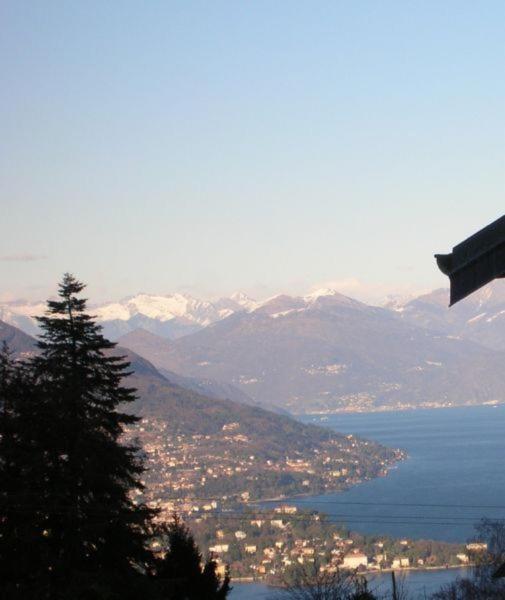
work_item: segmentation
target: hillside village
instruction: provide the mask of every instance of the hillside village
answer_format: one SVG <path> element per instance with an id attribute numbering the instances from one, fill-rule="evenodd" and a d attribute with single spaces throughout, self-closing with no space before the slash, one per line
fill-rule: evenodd
<path id="1" fill-rule="evenodd" d="M 400 450 L 387 450 L 349 435 L 303 451 L 295 450 L 282 456 L 252 445 L 251 440 L 239 422 L 227 422 L 215 434 L 193 434 L 171 431 L 165 420 L 151 417 L 142 419 L 138 426 L 129 430 L 125 439 L 138 438 L 143 448 L 148 469 L 145 474 L 146 494 L 145 500 L 152 506 L 160 509 L 163 516 L 171 515 L 174 511 L 189 515 L 217 509 L 233 508 L 243 503 L 268 498 L 342 490 L 373 477 L 386 475 L 390 467 L 407 456 Z"/>

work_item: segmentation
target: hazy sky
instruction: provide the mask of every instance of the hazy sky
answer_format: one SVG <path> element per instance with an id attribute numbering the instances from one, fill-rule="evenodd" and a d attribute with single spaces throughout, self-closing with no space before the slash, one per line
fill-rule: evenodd
<path id="1" fill-rule="evenodd" d="M 141 291 L 163 293 L 179 290 L 207 296 L 244 289 L 258 296 L 278 291 L 298 292 L 328 281 L 358 295 L 380 290 L 425 288 L 445 284 L 431 256 L 437 251 L 449 251 L 453 245 L 505 212 L 505 1 L 286 1 L 75 2 L 2 0 L 0 8 L 0 297 L 43 298 L 53 289 L 62 272 L 70 270 L 90 284 L 89 295 L 98 301 Z"/>

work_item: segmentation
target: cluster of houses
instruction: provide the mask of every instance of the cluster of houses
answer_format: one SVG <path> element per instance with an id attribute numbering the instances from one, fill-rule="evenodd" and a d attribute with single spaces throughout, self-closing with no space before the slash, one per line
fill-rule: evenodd
<path id="1" fill-rule="evenodd" d="M 244 511 L 255 498 L 250 482 L 261 478 L 266 472 L 289 473 L 298 478 L 302 487 L 319 477 L 327 488 L 345 487 L 359 481 L 361 471 L 342 452 L 320 451 L 308 456 L 287 456 L 276 461 L 238 450 L 247 446 L 247 436 L 243 434 L 239 423 L 226 423 L 217 435 L 188 435 L 171 433 L 164 421 L 153 418 L 144 418 L 136 429 L 130 432 L 131 437 L 138 437 L 145 451 L 148 470 L 145 479 L 146 492 L 137 499 L 159 509 L 159 518 L 166 521 L 176 512 L 188 522 L 197 535 L 201 534 L 200 546 L 214 555 L 220 572 L 230 565 L 234 576 L 265 578 L 285 572 L 289 567 L 317 562 L 322 570 L 350 569 L 367 570 L 396 569 L 423 567 L 423 558 L 413 560 L 407 541 L 393 552 L 378 541 L 373 549 L 361 547 L 349 536 L 341 535 L 323 527 L 318 535 L 305 531 L 303 522 L 296 506 L 285 504 L 276 507 L 274 511 L 260 511 L 238 520 L 233 530 L 224 517 L 220 526 L 217 521 L 232 511 Z M 466 564 L 471 560 L 463 553 L 458 553 L 459 564 Z M 310 521 L 315 524 L 321 517 L 317 514 L 310 514 Z M 348 442 L 353 443 L 353 437 L 348 435 Z"/>
<path id="2" fill-rule="evenodd" d="M 366 546 L 348 534 L 328 531 L 324 536 L 324 524 L 320 523 L 322 528 L 315 532 L 307 521 L 307 513 L 299 514 L 296 506 L 281 505 L 263 517 L 259 514 L 248 520 L 242 520 L 239 527 L 231 528 L 223 524 L 213 531 L 214 540 L 207 547 L 220 564 L 230 564 L 234 577 L 252 577 L 258 579 L 267 579 L 281 576 L 290 569 L 299 565 L 316 564 L 321 571 L 332 572 L 343 569 L 367 571 L 395 570 L 447 566 L 448 555 L 425 558 L 421 551 L 416 552 L 416 542 L 408 540 L 377 540 Z M 472 554 L 482 548 L 482 544 L 469 544 L 466 552 L 454 546 L 451 564 L 466 565 L 470 563 Z M 212 527 L 205 527 L 206 519 L 198 520 L 202 530 L 208 534 Z M 310 513 L 310 520 L 317 524 L 321 516 Z"/>
<path id="3" fill-rule="evenodd" d="M 249 568 L 256 576 L 262 577 L 278 574 L 293 565 L 318 562 L 322 571 L 334 571 L 338 569 L 363 570 L 378 570 L 386 568 L 398 569 L 412 567 L 410 560 L 407 556 L 394 556 L 389 558 L 383 550 L 383 542 L 377 542 L 377 554 L 370 558 L 359 548 L 355 548 L 353 540 L 334 535 L 331 541 L 319 539 L 293 538 L 289 535 L 283 535 L 284 531 L 288 529 L 288 522 L 282 519 L 254 519 L 249 522 L 250 527 L 259 527 L 268 526 L 279 529 L 279 534 L 272 544 L 264 547 L 260 544 L 247 541 L 248 535 L 242 528 L 231 532 L 236 541 L 242 543 L 243 554 L 248 558 Z M 226 537 L 224 530 L 217 530 L 216 534 L 217 542 L 207 549 L 222 562 L 227 561 L 233 545 L 222 540 Z M 296 513 L 296 507 L 284 507 L 283 512 L 290 514 Z"/>
<path id="4" fill-rule="evenodd" d="M 317 490 L 345 488 L 362 480 L 363 475 L 357 460 L 349 458 L 349 446 L 353 448 L 354 438 L 350 435 L 345 448 L 333 447 L 330 443 L 327 450 L 317 450 L 302 456 L 286 456 L 277 460 L 260 456 L 252 450 L 248 451 L 249 441 L 238 422 L 225 423 L 216 435 L 172 433 L 164 420 L 145 417 L 138 425 L 127 432 L 127 437 L 136 438 L 141 442 L 145 454 L 147 470 L 144 483 L 146 491 L 139 499 L 159 509 L 163 519 L 175 511 L 183 515 L 208 511 L 218 508 L 207 497 L 215 498 L 223 505 L 230 505 L 258 498 L 263 480 L 268 473 L 276 476 L 289 474 L 297 478 L 300 491 L 314 491 L 312 486 L 318 485 Z M 389 466 L 384 463 L 384 475 Z"/>

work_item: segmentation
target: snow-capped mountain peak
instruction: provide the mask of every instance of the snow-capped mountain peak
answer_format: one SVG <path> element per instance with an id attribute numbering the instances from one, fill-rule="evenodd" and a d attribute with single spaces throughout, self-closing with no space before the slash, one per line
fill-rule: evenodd
<path id="1" fill-rule="evenodd" d="M 47 306 L 45 302 L 32 303 L 21 301 L 15 301 L 0 305 L 0 320 L 13 326 L 17 327 L 30 335 L 37 334 L 37 325 L 34 317 L 41 316 L 45 313 Z"/>
<path id="2" fill-rule="evenodd" d="M 234 292 L 230 297 L 230 299 L 245 309 L 251 311 L 258 307 L 258 303 L 243 292 Z"/>
<path id="3" fill-rule="evenodd" d="M 335 289 L 331 288 L 320 288 L 310 293 L 303 298 L 310 305 L 317 305 L 322 302 L 326 304 L 329 302 L 333 304 L 346 305 L 360 305 L 359 301 L 353 299 L 347 296 L 342 294 Z"/>
<path id="4" fill-rule="evenodd" d="M 221 298 L 212 304 L 219 310 L 223 318 L 237 312 L 245 311 L 249 312 L 256 309 L 259 304 L 243 292 L 235 292 L 229 297 Z"/>
<path id="5" fill-rule="evenodd" d="M 103 305 L 93 310 L 99 321 L 121 320 L 125 321 L 135 316 L 140 315 L 163 322 L 178 318 L 183 318 L 189 321 L 205 326 L 214 321 L 219 313 L 210 302 L 198 300 L 188 295 L 177 293 L 169 295 L 152 295 L 143 293 L 117 302 Z"/>
<path id="6" fill-rule="evenodd" d="M 119 300 L 91 306 L 89 311 L 103 327 L 105 335 L 111 339 L 115 339 L 140 327 L 164 337 L 174 338 L 189 334 L 238 312 L 255 310 L 258 304 L 243 292 L 237 292 L 231 296 L 213 302 L 198 299 L 184 293 L 160 294 L 139 293 Z M 46 307 L 45 303 L 28 304 L 19 301 L 0 305 L 0 319 L 18 327 L 31 334 L 37 333 L 37 324 L 33 316 L 43 314 Z"/>
<path id="7" fill-rule="evenodd" d="M 314 299 L 325 296 L 330 296 L 341 295 L 335 289 L 331 288 L 321 288 L 313 291 L 306 295 L 305 297 L 307 300 Z"/>

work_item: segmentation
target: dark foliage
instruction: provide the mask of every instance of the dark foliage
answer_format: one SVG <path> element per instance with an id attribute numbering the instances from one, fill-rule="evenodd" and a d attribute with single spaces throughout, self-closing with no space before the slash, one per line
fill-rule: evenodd
<path id="1" fill-rule="evenodd" d="M 504 600 L 505 596 L 505 588 L 503 584 L 489 580 L 485 581 L 480 579 L 474 579 L 464 578 L 446 586 L 432 596 L 432 600 Z"/>
<path id="2" fill-rule="evenodd" d="M 227 597 L 230 590 L 230 580 L 227 573 L 222 580 L 216 571 L 217 564 L 211 557 L 202 565 L 202 556 L 189 529 L 175 516 L 173 522 L 160 533 L 167 550 L 164 557 L 159 560 L 156 570 L 156 577 L 160 583 L 164 598 L 168 600 L 223 600 Z"/>
<path id="3" fill-rule="evenodd" d="M 368 588 L 366 579 L 355 571 L 335 569 L 331 571 L 320 571 L 320 563 L 316 561 L 302 566 L 298 565 L 287 572 L 283 583 L 284 589 L 280 597 L 290 600 L 378 600 Z"/>
<path id="4" fill-rule="evenodd" d="M 47 579 L 48 569 L 42 566 L 43 557 L 46 552 L 45 516 L 40 496 L 44 483 L 44 463 L 39 444 L 40 432 L 46 425 L 31 372 L 24 364 L 14 362 L 11 354 L 4 344 L 0 358 L 0 597 L 30 598 L 31 581 Z"/>
<path id="5" fill-rule="evenodd" d="M 114 345 L 102 336 L 100 328 L 86 312 L 86 301 L 78 297 L 84 286 L 71 275 L 65 275 L 59 289 L 59 300 L 49 301 L 46 316 L 38 318 L 42 332 L 36 353 L 14 360 L 5 343 L 0 353 L 0 598 L 8 600 L 92 600 L 224 599 L 229 591 L 229 577 L 220 582 L 214 561 L 210 560 L 200 567 L 201 557 L 188 530 L 178 523 L 166 528 L 170 549 L 166 559 L 157 562 L 150 549 L 153 533 L 152 519 L 156 512 L 132 499 L 144 491 L 140 478 L 144 470 L 138 447 L 121 439 L 125 426 L 133 424 L 139 419 L 123 411 L 126 405 L 135 400 L 135 389 L 122 385 L 130 364 L 113 352 Z"/>
<path id="6" fill-rule="evenodd" d="M 124 426 L 138 419 L 121 411 L 121 407 L 135 399 L 134 390 L 121 385 L 129 366 L 122 359 L 105 353 L 115 345 L 102 338 L 99 328 L 85 312 L 86 301 L 77 297 L 85 286 L 66 274 L 60 286 L 58 301 L 49 301 L 47 315 L 38 319 L 43 332 L 38 345 L 39 352 L 27 363 L 14 365 L 5 350 L 1 359 L 0 386 L 2 397 L 1 497 L 5 507 L 0 540 L 3 571 L 0 584 L 15 598 L 124 598 L 130 596 L 138 581 L 145 579 L 144 573 L 151 560 L 148 544 L 152 511 L 132 500 L 133 490 L 143 491 L 140 479 L 143 469 L 135 446 L 119 443 Z"/>
<path id="7" fill-rule="evenodd" d="M 483 552 L 477 551 L 471 557 L 475 565 L 471 577 L 459 579 L 453 583 L 444 587 L 432 597 L 436 600 L 505 600 L 505 578 L 496 579 L 492 576 L 505 561 L 505 523 L 484 518 L 476 527 L 478 539 L 487 543 L 487 550 Z"/>

